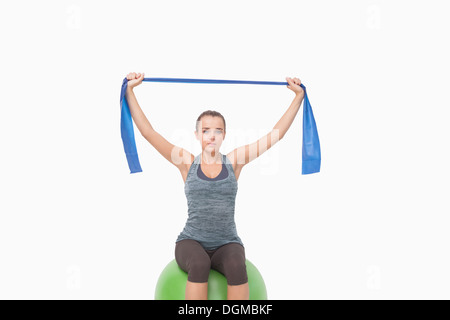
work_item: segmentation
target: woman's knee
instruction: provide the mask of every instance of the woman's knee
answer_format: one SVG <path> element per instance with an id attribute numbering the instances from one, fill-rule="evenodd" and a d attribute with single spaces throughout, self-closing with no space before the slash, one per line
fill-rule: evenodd
<path id="1" fill-rule="evenodd" d="M 228 285 L 240 285 L 248 282 L 247 271 L 246 269 L 245 258 L 239 255 L 231 255 L 223 264 L 223 268 L 224 274 L 227 279 Z"/>
<path id="2" fill-rule="evenodd" d="M 246 267 L 245 260 L 239 257 L 234 258 L 230 257 L 231 258 L 225 261 L 224 262 L 223 267 L 224 269 L 227 273 L 232 272 L 239 272 L 246 271 Z"/>
<path id="3" fill-rule="evenodd" d="M 208 281 L 210 269 L 211 269 L 211 262 L 208 258 L 202 257 L 194 257 L 189 261 L 188 266 L 188 279 L 190 282 L 203 283 Z"/>
<path id="4" fill-rule="evenodd" d="M 211 260 L 205 257 L 192 257 L 188 264 L 188 268 L 191 270 L 207 270 L 209 271 L 211 267 Z"/>

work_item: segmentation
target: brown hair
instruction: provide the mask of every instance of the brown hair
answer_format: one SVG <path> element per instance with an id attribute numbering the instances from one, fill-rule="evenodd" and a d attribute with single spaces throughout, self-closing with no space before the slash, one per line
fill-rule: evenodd
<path id="1" fill-rule="evenodd" d="M 226 132 L 226 123 L 224 118 L 222 114 L 216 111 L 208 110 L 200 114 L 200 115 L 197 120 L 196 125 L 196 131 L 198 131 L 198 125 L 202 117 L 207 116 L 218 117 L 222 118 L 224 125 L 224 132 Z"/>

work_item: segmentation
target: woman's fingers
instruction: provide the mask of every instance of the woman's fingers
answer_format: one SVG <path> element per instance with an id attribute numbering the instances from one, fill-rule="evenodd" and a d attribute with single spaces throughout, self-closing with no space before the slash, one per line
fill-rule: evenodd
<path id="1" fill-rule="evenodd" d="M 131 72 L 127 74 L 127 79 L 130 80 L 138 79 L 144 76 L 144 73 L 139 73 Z"/>
<path id="2" fill-rule="evenodd" d="M 287 77 L 286 78 L 286 79 L 288 83 L 287 88 L 291 89 L 289 88 L 292 88 L 290 86 L 291 82 L 291 78 Z"/>
<path id="3" fill-rule="evenodd" d="M 287 77 L 286 80 L 287 78 L 288 82 L 292 81 L 294 84 L 299 85 L 301 84 L 301 82 L 299 78 L 293 78 Z"/>

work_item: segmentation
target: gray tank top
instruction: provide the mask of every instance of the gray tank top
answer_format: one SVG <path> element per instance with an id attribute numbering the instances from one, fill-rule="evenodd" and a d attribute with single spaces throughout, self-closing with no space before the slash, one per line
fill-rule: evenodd
<path id="1" fill-rule="evenodd" d="M 188 205 L 188 218 L 185 226 L 183 230 L 179 235 L 176 242 L 187 239 L 197 240 L 206 250 L 213 250 L 225 244 L 235 242 L 244 245 L 237 234 L 234 216 L 235 210 L 235 200 L 238 187 L 233 168 L 231 163 L 226 155 L 221 154 L 222 158 L 222 171 L 216 178 L 209 178 L 200 170 L 201 154 L 198 154 L 191 165 L 188 172 L 185 184 L 185 193 Z"/>

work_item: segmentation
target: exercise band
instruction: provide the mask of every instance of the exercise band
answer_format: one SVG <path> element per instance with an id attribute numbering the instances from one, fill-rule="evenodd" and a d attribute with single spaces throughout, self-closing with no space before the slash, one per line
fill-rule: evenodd
<path id="1" fill-rule="evenodd" d="M 310 103 L 307 94 L 305 86 L 300 84 L 304 91 L 303 128 L 302 155 L 302 175 L 320 172 L 321 156 L 320 145 L 317 128 Z M 131 173 L 142 172 L 136 147 L 133 126 L 133 122 L 125 94 L 127 89 L 128 79 L 125 77 L 122 85 L 120 98 L 121 116 L 121 136 L 123 141 L 124 149 Z M 143 81 L 148 82 L 194 83 L 211 84 L 244 84 L 267 85 L 290 85 L 287 82 L 252 81 L 230 80 L 198 79 L 174 78 L 144 78 Z"/>

